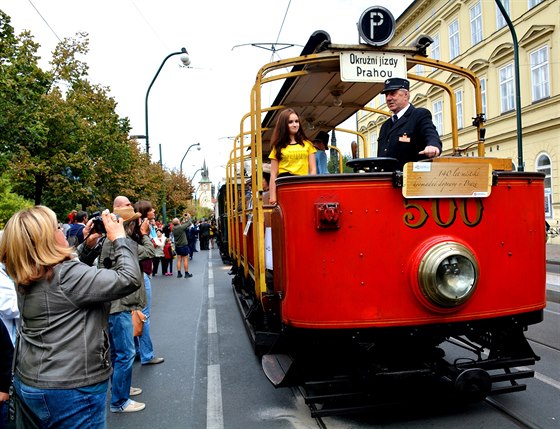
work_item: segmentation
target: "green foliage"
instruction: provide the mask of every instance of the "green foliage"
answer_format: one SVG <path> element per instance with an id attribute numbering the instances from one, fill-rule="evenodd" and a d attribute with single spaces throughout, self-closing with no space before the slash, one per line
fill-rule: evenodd
<path id="1" fill-rule="evenodd" d="M 31 202 L 12 192 L 11 191 L 7 177 L 3 176 L 0 179 L 0 229 L 3 229 L 6 223 L 14 213 L 22 209 L 33 206 Z"/>
<path id="2" fill-rule="evenodd" d="M 164 170 L 156 163 L 152 163 L 147 155 L 139 150 L 138 142 L 129 139 L 130 125 L 128 119 L 119 117 L 116 111 L 116 101 L 110 97 L 108 88 L 88 82 L 88 66 L 82 59 L 88 54 L 89 42 L 85 33 L 78 33 L 75 37 L 64 39 L 55 49 L 51 63 L 51 70 L 45 71 L 38 66 L 38 44 L 33 41 L 29 31 L 16 36 L 10 24 L 10 17 L 0 10 L 0 174 L 9 179 L 10 201 L 17 195 L 24 201 L 50 206 L 62 220 L 73 209 L 92 211 L 111 207 L 116 195 L 127 195 L 131 201 L 148 200 L 156 207 L 162 207 L 165 197 L 166 205 L 185 209 L 192 199 L 193 187 L 185 178 Z"/>
<path id="3" fill-rule="evenodd" d="M 331 173 L 339 173 L 340 171 L 338 153 L 336 153 L 336 156 L 330 156 L 327 164 L 327 168 L 330 174 Z M 343 155 L 342 158 L 343 169 L 343 173 L 348 173 L 353 172 L 353 169 L 347 166 L 346 163 L 352 159 L 349 155 Z"/>

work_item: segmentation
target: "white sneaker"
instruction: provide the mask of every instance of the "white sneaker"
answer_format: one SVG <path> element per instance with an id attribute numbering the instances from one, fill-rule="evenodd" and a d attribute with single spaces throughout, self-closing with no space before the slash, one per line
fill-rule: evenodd
<path id="1" fill-rule="evenodd" d="M 136 396 L 141 394 L 143 389 L 135 387 L 130 387 L 130 391 L 129 396 Z"/>
<path id="2" fill-rule="evenodd" d="M 117 409 L 111 408 L 111 412 L 116 413 L 127 413 L 140 411 L 144 409 L 146 405 L 144 404 L 146 403 L 137 402 L 133 400 L 130 400 L 130 402 L 126 407 L 121 410 L 122 409 Z"/>

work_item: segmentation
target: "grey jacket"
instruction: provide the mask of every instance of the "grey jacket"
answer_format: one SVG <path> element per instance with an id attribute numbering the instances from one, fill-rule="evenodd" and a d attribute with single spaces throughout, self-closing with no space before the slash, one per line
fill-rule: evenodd
<path id="1" fill-rule="evenodd" d="M 120 238 L 112 242 L 114 257 L 114 264 L 111 270 L 91 267 L 75 259 L 63 262 L 55 267 L 53 278 L 49 280 L 43 279 L 31 285 L 25 295 L 17 294 L 22 318 L 22 325 L 16 369 L 16 373 L 23 383 L 40 388 L 62 388 L 67 389 L 87 386 L 105 381 L 111 376 L 111 361 L 109 353 L 108 326 L 109 302 L 127 295 L 142 287 L 142 275 L 138 262 L 136 248 L 131 240 Z"/>
<path id="2" fill-rule="evenodd" d="M 77 252 L 81 261 L 91 266 L 97 258 L 97 266 L 100 268 L 112 268 L 114 263 L 114 251 L 112 247 L 112 243 L 107 239 L 103 239 L 100 244 L 91 249 L 82 244 L 77 248 Z M 114 314 L 119 312 L 135 310 L 144 308 L 147 304 L 147 296 L 142 274 L 142 287 L 129 295 L 116 300 L 111 303 L 110 314 Z M 128 236 L 126 240 L 137 249 L 137 265 L 141 260 L 154 258 L 155 253 L 155 249 L 149 236 L 146 235 L 142 237 L 142 244 L 138 244 Z"/>

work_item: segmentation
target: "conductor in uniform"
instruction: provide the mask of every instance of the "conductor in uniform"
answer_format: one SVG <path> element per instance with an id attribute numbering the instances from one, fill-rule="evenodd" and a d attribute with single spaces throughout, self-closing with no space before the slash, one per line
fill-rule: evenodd
<path id="1" fill-rule="evenodd" d="M 400 78 L 392 78 L 385 81 L 382 93 L 386 95 L 386 102 L 389 109 L 393 114 L 391 118 L 384 122 L 379 132 L 378 145 L 378 157 L 385 157 L 396 158 L 398 162 L 398 167 L 401 171 L 405 163 L 419 161 L 423 159 L 437 157 L 441 153 L 442 145 L 439 135 L 433 123 L 430 111 L 424 108 L 415 108 L 409 101 L 410 94 L 409 89 L 410 84 L 408 80 Z"/>

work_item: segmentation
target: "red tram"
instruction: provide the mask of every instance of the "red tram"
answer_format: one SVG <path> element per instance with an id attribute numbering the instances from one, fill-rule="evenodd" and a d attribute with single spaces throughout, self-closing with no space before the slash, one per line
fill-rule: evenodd
<path id="1" fill-rule="evenodd" d="M 263 370 L 275 386 L 295 384 L 332 386 L 344 378 L 349 386 L 370 393 L 379 386 L 382 392 L 404 379 L 443 380 L 471 398 L 525 389 L 517 380 L 534 376 L 528 367 L 538 359 L 523 335 L 529 325 L 540 322 L 545 304 L 545 240 L 543 215 L 543 174 L 512 171 L 512 160 L 485 157 L 479 81 L 471 71 L 427 58 L 424 43 L 411 47 L 332 44 L 327 33 L 315 32 L 298 57 L 267 64 L 260 69 L 251 96 L 251 111 L 243 118 L 228 167 L 228 179 L 219 196 L 222 211 L 220 221 L 227 247 L 221 253 L 233 263 L 235 294 L 256 352 L 262 356 Z M 391 159 L 369 157 L 366 137 L 356 132 L 362 157 L 348 162 L 355 172 L 277 178 L 277 206 L 267 206 L 262 181 L 262 166 L 268 159 L 270 137 L 279 110 L 292 106 L 306 122 L 308 138 L 320 131 L 352 132 L 337 127 L 359 110 L 388 114 L 367 105 L 383 88 L 383 78 L 364 81 L 345 78 L 343 61 L 353 55 L 395 57 L 406 63 L 405 78 L 439 86 L 449 93 L 451 107 L 455 104 L 446 83 L 416 76 L 411 71 L 417 63 L 438 68 L 472 83 L 477 105 L 472 130 L 478 150 L 478 157 L 462 157 L 456 125 L 453 130 L 453 147 L 444 147 L 443 156 L 426 162 L 406 164 L 402 171 L 394 170 Z M 278 81 L 283 83 L 272 106 L 262 106 L 261 86 Z M 332 395 L 318 396 L 315 402 L 326 403 Z M 333 94 L 342 100 L 333 104 Z"/>

